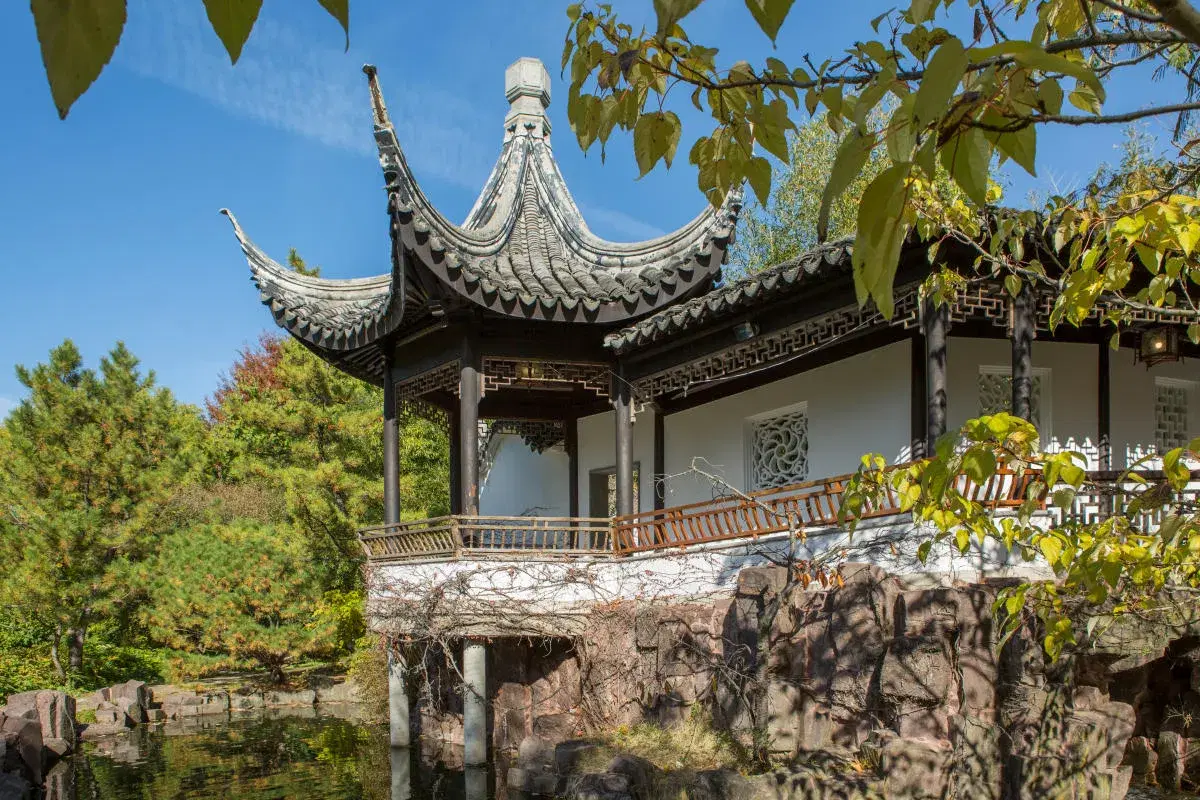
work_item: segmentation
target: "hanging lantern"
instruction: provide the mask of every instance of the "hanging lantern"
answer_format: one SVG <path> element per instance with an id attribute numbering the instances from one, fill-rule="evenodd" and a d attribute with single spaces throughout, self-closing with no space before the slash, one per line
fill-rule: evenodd
<path id="1" fill-rule="evenodd" d="M 1181 358 L 1179 337 L 1177 328 L 1172 326 L 1159 326 L 1145 330 L 1141 333 L 1137 352 L 1138 360 L 1145 363 L 1149 368 L 1161 363 L 1177 361 Z"/>

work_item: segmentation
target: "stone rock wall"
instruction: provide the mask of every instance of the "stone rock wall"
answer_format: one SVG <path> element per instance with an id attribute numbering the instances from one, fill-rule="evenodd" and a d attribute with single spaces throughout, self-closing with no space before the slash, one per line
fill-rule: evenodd
<path id="1" fill-rule="evenodd" d="M 989 583 L 915 587 L 870 565 L 845 565 L 838 586 L 787 587 L 780 568 L 743 568 L 732 596 L 679 603 L 621 601 L 592 609 L 579 639 L 493 639 L 489 664 L 493 738 L 496 748 L 513 755 L 530 736 L 553 744 L 593 731 L 643 721 L 672 723 L 699 704 L 711 713 L 715 724 L 751 741 L 765 737 L 779 762 L 803 763 L 808 753 L 834 753 L 877 768 L 884 797 L 1020 798 L 1041 796 L 1123 798 L 1133 775 L 1187 774 L 1190 730 L 1148 725 L 1134 710 L 1154 703 L 1115 689 L 1112 660 L 1068 658 L 1048 664 L 1030 630 L 1015 634 L 998 654 L 991 608 L 1000 585 Z M 428 663 L 437 676 L 433 693 L 416 703 L 423 734 L 461 742 L 461 707 L 457 675 Z M 1128 753 L 1142 753 L 1140 767 Z"/>

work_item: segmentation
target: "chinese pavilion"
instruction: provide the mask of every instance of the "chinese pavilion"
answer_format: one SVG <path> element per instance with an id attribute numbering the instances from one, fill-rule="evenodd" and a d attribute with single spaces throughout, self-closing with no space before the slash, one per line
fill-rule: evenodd
<path id="1" fill-rule="evenodd" d="M 404 158 L 373 67 L 366 67 L 390 222 L 391 272 L 375 277 L 336 281 L 298 274 L 266 256 L 229 215 L 262 298 L 279 325 L 332 365 L 384 389 L 385 524 L 360 534 L 371 566 L 383 577 L 540 561 L 547 576 L 564 564 L 611 565 L 611 596 L 639 596 L 621 559 L 640 558 L 638 573 L 666 575 L 680 593 L 700 594 L 728 584 L 730 571 L 653 558 L 666 554 L 702 553 L 741 542 L 749 555 L 796 528 L 835 530 L 843 478 L 866 452 L 882 452 L 895 464 L 917 457 L 939 436 L 978 414 L 1007 410 L 1036 422 L 1047 446 L 1081 450 L 1097 472 L 1142 462 L 1143 456 L 1185 443 L 1200 431 L 1199 374 L 1184 358 L 1198 355 L 1168 318 L 1138 310 L 1115 352 L 1096 317 L 1080 327 L 1047 327 L 1053 296 L 1027 289 L 1014 298 L 987 277 L 972 281 L 948 307 L 923 307 L 917 288 L 930 269 L 925 245 L 913 241 L 902 253 L 892 317 L 856 302 L 850 266 L 852 242 L 836 242 L 738 280 L 722 281 L 721 269 L 734 234 L 740 193 L 671 234 L 640 243 L 610 243 L 591 233 L 565 184 L 550 145 L 550 78 L 539 60 L 523 57 L 505 71 L 506 114 L 501 155 L 464 223 L 454 225 L 430 204 Z M 572 622 L 548 611 L 539 630 L 502 630 L 489 604 L 521 597 L 521 587 L 509 585 L 503 597 L 469 580 L 458 599 L 463 642 L 465 761 L 477 765 L 486 759 L 486 638 L 507 635 L 553 636 Z M 398 415 L 412 411 L 445 420 L 451 440 L 451 517 L 402 523 L 398 475 Z M 392 679 L 392 743 L 407 745 L 411 716 L 398 656 Z M 1020 501 L 1021 485 L 981 486 L 982 500 L 1001 505 Z M 891 545 L 891 569 L 927 569 L 908 551 Z M 1097 514 L 1098 501 L 1081 493 L 1066 514 Z M 898 506 L 873 510 L 883 525 L 903 526 Z M 970 263 L 971 254 L 945 245 L 938 257 Z M 698 459 L 720 482 L 693 480 Z"/>

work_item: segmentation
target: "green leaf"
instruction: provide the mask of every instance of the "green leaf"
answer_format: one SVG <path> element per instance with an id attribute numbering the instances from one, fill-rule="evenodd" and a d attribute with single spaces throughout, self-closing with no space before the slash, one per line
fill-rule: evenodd
<path id="1" fill-rule="evenodd" d="M 996 471 L 996 458 L 990 451 L 977 448 L 967 451 L 963 458 L 962 467 L 964 474 L 977 485 L 983 485 Z"/>
<path id="2" fill-rule="evenodd" d="M 1020 293 L 1022 286 L 1022 279 L 1018 276 L 1014 274 L 1010 274 L 1004 279 L 1004 284 L 1010 296 L 1014 298 Z"/>
<path id="3" fill-rule="evenodd" d="M 994 137 L 993 142 L 1000 151 L 1026 170 L 1031 175 L 1036 177 L 1035 161 L 1036 157 L 1036 131 L 1034 125 L 1030 124 L 1013 132 L 1001 133 Z"/>
<path id="4" fill-rule="evenodd" d="M 224 45 L 231 59 L 231 63 L 236 64 L 260 12 L 262 0 L 204 0 L 207 15 L 211 25 Z"/>
<path id="5" fill-rule="evenodd" d="M 913 115 L 915 121 L 922 126 L 941 117 L 955 92 L 968 66 L 968 57 L 960 40 L 955 37 L 950 37 L 938 47 L 931 58 L 914 100 Z"/>
<path id="6" fill-rule="evenodd" d="M 681 135 L 681 124 L 677 115 L 672 112 L 655 112 L 642 115 L 638 120 L 634 128 L 634 152 L 640 171 L 640 176 L 644 176 L 653 168 L 661 157 L 670 168 Z"/>
<path id="7" fill-rule="evenodd" d="M 345 33 L 345 47 L 347 51 L 349 47 L 349 0 L 318 0 L 322 7 L 339 22 Z"/>
<path id="8" fill-rule="evenodd" d="M 794 0 L 745 0 L 746 5 L 762 31 L 774 42 L 780 29 L 790 10 Z"/>
<path id="9" fill-rule="evenodd" d="M 916 555 L 919 561 L 923 564 L 925 563 L 931 550 L 932 542 L 931 540 L 925 540 L 917 547 Z"/>
<path id="10" fill-rule="evenodd" d="M 1062 542 L 1055 537 L 1050 535 L 1043 535 L 1038 542 L 1038 547 L 1051 566 L 1057 565 L 1061 556 L 1063 548 Z"/>
<path id="11" fill-rule="evenodd" d="M 657 35 L 661 36 L 667 33 L 670 29 L 698 7 L 703 0 L 654 0 L 654 7 L 657 19 Z"/>
<path id="12" fill-rule="evenodd" d="M 756 156 L 750 159 L 746 166 L 746 176 L 760 203 L 765 207 L 769 200 L 772 177 L 771 165 L 766 158 Z"/>
<path id="13" fill-rule="evenodd" d="M 908 10 L 907 17 L 909 22 L 915 25 L 919 25 L 933 19 L 936 9 L 939 4 L 938 0 L 913 0 Z"/>
<path id="14" fill-rule="evenodd" d="M 1081 110 L 1097 115 L 1101 115 L 1101 101 L 1092 88 L 1086 85 L 1080 84 L 1068 95 L 1068 99 L 1071 104 Z"/>
<path id="15" fill-rule="evenodd" d="M 855 127 L 845 138 L 839 147 L 823 193 L 817 223 L 817 231 L 818 241 L 824 242 L 828 235 L 829 216 L 833 204 L 860 174 L 875 144 L 874 136 L 865 135 Z"/>
<path id="16" fill-rule="evenodd" d="M 986 205 L 988 169 L 990 157 L 990 146 L 982 130 L 975 128 L 967 128 L 951 139 L 940 151 L 942 163 L 956 183 L 961 187 L 971 200 L 980 206 Z"/>
<path id="17" fill-rule="evenodd" d="M 109 61 L 120 39 L 126 19 L 125 0 L 30 0 L 45 69 L 54 102 L 61 118 L 65 119 L 75 101 L 89 88 Z"/>

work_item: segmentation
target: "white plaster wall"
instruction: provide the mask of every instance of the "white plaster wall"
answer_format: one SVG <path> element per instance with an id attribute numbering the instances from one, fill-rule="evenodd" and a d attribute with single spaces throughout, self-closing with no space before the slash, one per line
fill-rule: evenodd
<path id="1" fill-rule="evenodd" d="M 615 467 L 615 413 L 610 411 L 604 413 L 582 418 L 578 422 L 579 472 L 579 493 L 580 515 L 587 516 L 590 508 L 589 487 L 589 475 L 592 470 Z M 648 510 L 653 508 L 653 479 L 654 457 L 653 449 L 654 415 L 651 409 L 637 409 L 635 414 L 633 436 L 633 458 L 639 469 L 639 485 L 638 496 L 640 508 L 634 510 Z"/>
<path id="2" fill-rule="evenodd" d="M 1156 366 L 1148 371 L 1144 364 L 1134 363 L 1133 350 L 1123 349 L 1110 355 L 1113 451 L 1114 467 L 1128 466 L 1148 451 L 1155 441 L 1155 378 L 1164 378 L 1182 380 L 1191 383 L 1188 400 L 1189 438 L 1200 437 L 1200 361 L 1188 360 Z"/>
<path id="3" fill-rule="evenodd" d="M 1034 341 L 1033 367 L 1049 369 L 1049 397 L 1043 397 L 1043 416 L 1049 410 L 1048 425 L 1044 419 L 1047 449 L 1071 449 L 1087 454 L 1090 468 L 1098 468 L 1098 344 Z M 1200 383 L 1200 363 L 1189 361 L 1157 366 L 1151 370 L 1133 360 L 1133 350 L 1124 349 L 1110 354 L 1111 423 L 1114 469 L 1129 465 L 1137 452 L 1145 452 L 1153 446 L 1155 425 L 1155 379 L 1160 376 Z M 978 381 L 980 366 L 1011 366 L 1011 345 L 1005 340 L 952 337 L 948 346 L 948 428 L 953 431 L 979 412 Z M 1189 398 L 1190 436 L 1200 435 L 1200 393 L 1193 389 Z"/>
<path id="4" fill-rule="evenodd" d="M 480 493 L 480 513 L 485 515 L 504 516 L 569 516 L 569 460 L 562 448 L 552 448 L 538 455 L 527 447 L 519 435 L 505 434 L 500 436 L 493 463 Z"/>
<path id="5" fill-rule="evenodd" d="M 903 341 L 665 417 L 665 468 L 669 476 L 687 472 L 695 458 L 703 458 L 709 468 L 741 491 L 747 488 L 745 441 L 746 418 L 806 401 L 809 424 L 809 477 L 815 479 L 855 471 L 863 454 L 878 451 L 894 462 L 908 458 L 911 422 L 910 411 L 910 344 Z M 706 501 L 713 495 L 709 481 L 690 475 L 671 479 L 668 486 L 667 505 Z"/>

